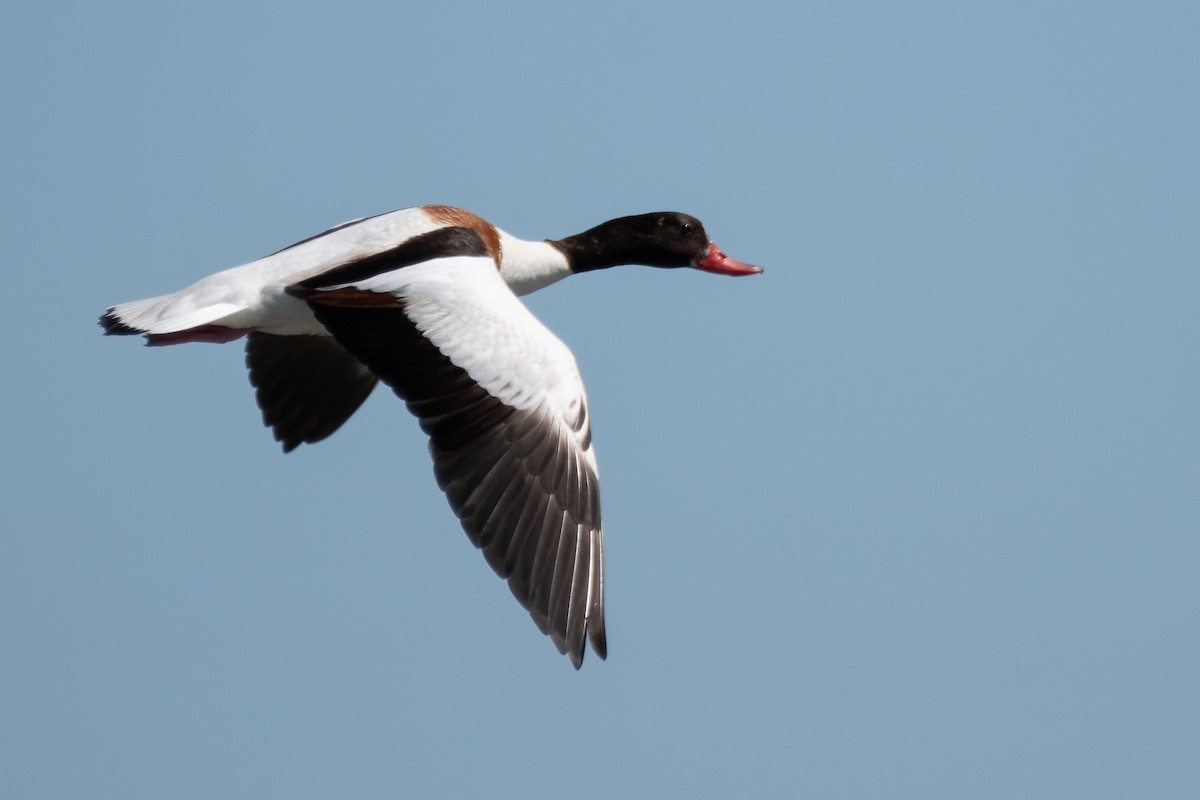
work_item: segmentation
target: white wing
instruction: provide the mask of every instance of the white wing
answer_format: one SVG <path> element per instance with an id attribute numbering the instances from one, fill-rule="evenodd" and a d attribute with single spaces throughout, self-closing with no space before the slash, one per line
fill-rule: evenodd
<path id="1" fill-rule="evenodd" d="M 602 659 L 607 654 L 603 613 L 603 548 L 597 474 L 584 389 L 573 357 L 565 346 L 531 314 L 501 280 L 494 261 L 468 236 L 442 250 L 456 253 L 393 268 L 382 260 L 347 267 L 303 282 L 289 291 L 307 300 L 317 318 L 345 348 L 404 399 L 429 436 L 436 477 L 468 535 L 537 623 L 578 668 L 587 640 Z"/>

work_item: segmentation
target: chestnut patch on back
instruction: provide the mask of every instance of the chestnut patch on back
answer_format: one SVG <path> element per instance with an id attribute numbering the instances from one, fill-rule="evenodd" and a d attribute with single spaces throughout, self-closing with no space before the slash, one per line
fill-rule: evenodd
<path id="1" fill-rule="evenodd" d="M 421 207 L 433 221 L 450 226 L 469 228 L 477 232 L 483 240 L 487 253 L 495 262 L 499 268 L 501 257 L 501 244 L 499 232 L 493 225 L 474 213 L 460 208 L 442 205 L 426 205 Z"/>

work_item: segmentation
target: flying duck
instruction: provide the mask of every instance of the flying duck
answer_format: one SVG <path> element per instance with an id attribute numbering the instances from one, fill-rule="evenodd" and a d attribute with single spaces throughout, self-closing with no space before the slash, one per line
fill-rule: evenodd
<path id="1" fill-rule="evenodd" d="M 151 346 L 199 342 L 228 342 L 246 336 L 246 364 L 264 420 L 285 451 L 329 437 L 356 411 L 381 379 L 404 401 L 428 436 L 437 481 L 468 536 L 540 628 L 579 669 L 587 643 L 605 659 L 603 546 L 596 463 L 583 384 L 571 352 L 516 299 L 572 274 L 626 264 L 669 268 L 688 267 L 730 276 L 754 275 L 762 269 L 729 258 L 709 239 L 699 219 L 677 212 L 660 212 L 617 218 L 562 240 L 528 241 L 514 237 L 467 210 L 430 204 L 350 221 L 250 263 L 211 275 L 175 293 L 113 306 L 99 319 L 105 334 L 144 335 Z"/>

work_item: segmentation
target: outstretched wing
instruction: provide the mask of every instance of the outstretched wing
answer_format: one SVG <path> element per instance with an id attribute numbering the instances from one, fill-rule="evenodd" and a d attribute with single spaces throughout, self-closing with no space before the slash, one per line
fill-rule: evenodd
<path id="1" fill-rule="evenodd" d="M 606 654 L 603 602 L 603 549 L 597 474 L 584 389 L 571 353 L 507 288 L 475 231 L 453 227 L 434 257 L 415 263 L 360 262 L 304 281 L 288 290 L 306 299 L 316 316 L 341 345 L 400 396 L 428 434 L 436 478 L 467 533 L 544 633 L 579 667 L 587 640 L 602 659 Z"/>

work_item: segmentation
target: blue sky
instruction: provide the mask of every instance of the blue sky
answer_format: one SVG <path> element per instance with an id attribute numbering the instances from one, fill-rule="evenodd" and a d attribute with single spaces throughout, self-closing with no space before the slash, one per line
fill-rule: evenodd
<path id="1" fill-rule="evenodd" d="M 207 4 L 185 8 L 121 2 L 97 8 L 14 8 L 0 34 L 4 270 L 9 288 L 0 532 L 0 785 L 17 798 L 601 797 L 1192 798 L 1200 791 L 1200 442 L 1197 302 L 1200 298 L 1200 11 L 1188 3 L 782 3 L 429 4 Z M 697 215 L 729 254 L 767 269 L 746 280 L 630 267 L 577 277 L 527 299 L 532 309 L 574 349 L 589 390 L 604 493 L 610 659 L 571 670 L 472 549 L 435 487 L 419 429 L 395 397 L 379 391 L 335 438 L 284 457 L 260 423 L 237 345 L 151 349 L 100 335 L 94 320 L 110 304 L 169 291 L 356 216 L 427 202 L 462 204 L 521 237 L 560 237 L 622 214 L 673 208 Z"/>

